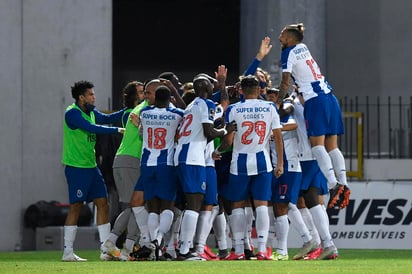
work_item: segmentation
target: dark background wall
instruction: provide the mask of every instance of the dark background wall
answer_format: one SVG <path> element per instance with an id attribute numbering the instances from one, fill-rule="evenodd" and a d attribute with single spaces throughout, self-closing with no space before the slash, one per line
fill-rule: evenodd
<path id="1" fill-rule="evenodd" d="M 225 64 L 229 70 L 228 81 L 235 81 L 239 70 L 239 42 L 240 0 L 223 1 L 215 0 L 183 1 L 170 1 L 166 0 L 146 1 L 122 0 L 113 2 L 113 109 L 121 107 L 121 90 L 129 80 L 144 81 L 149 78 L 154 77 L 164 71 L 173 71 L 180 78 L 181 82 L 191 81 L 195 74 L 203 72 L 213 75 L 218 65 Z"/>

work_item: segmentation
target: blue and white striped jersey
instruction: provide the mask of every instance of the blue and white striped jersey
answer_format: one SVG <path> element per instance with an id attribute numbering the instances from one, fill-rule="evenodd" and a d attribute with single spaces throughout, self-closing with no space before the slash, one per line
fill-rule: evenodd
<path id="1" fill-rule="evenodd" d="M 281 54 L 282 72 L 287 72 L 291 73 L 292 77 L 299 88 L 299 92 L 301 92 L 305 101 L 317 96 L 318 93 L 324 93 L 326 94 L 332 91 L 332 89 L 321 72 L 316 62 L 313 58 L 309 50 L 305 44 L 302 43 L 283 49 Z"/>
<path id="2" fill-rule="evenodd" d="M 205 166 L 205 152 L 207 140 L 203 130 L 203 124 L 208 123 L 213 124 L 215 111 L 215 106 L 214 102 L 208 99 L 204 99 L 197 96 L 187 107 L 184 112 L 184 116 L 181 124 L 179 128 L 178 139 L 178 145 L 177 143 L 174 159 L 175 165 L 182 163 L 189 165 L 194 165 Z"/>
<path id="3" fill-rule="evenodd" d="M 226 123 L 235 121 L 237 125 L 237 130 L 234 135 L 232 158 L 230 173 L 234 175 L 255 175 L 266 172 L 271 172 L 272 168 L 269 149 L 269 141 L 273 130 L 281 127 L 279 116 L 276 107 L 274 103 L 257 99 L 249 99 L 229 106 L 226 111 L 225 117 Z"/>
<path id="4" fill-rule="evenodd" d="M 143 149 L 141 161 L 141 166 L 154 166 L 165 165 L 174 166 L 173 158 L 175 145 L 175 137 L 177 129 L 183 117 L 183 110 L 176 108 L 158 108 L 154 106 L 147 106 L 140 111 L 140 116 L 143 140 Z"/>
<path id="5" fill-rule="evenodd" d="M 294 114 L 298 127 L 296 131 L 297 133 L 299 142 L 298 143 L 298 153 L 299 159 L 300 161 L 304 161 L 315 160 L 315 158 L 312 153 L 312 149 L 308 138 L 306 124 L 304 116 L 304 107 L 299 101 L 297 97 L 294 102 Z"/>
<path id="6" fill-rule="evenodd" d="M 282 131 L 283 142 L 284 146 L 284 172 L 301 172 L 301 167 L 299 162 L 298 153 L 298 136 L 296 130 L 292 130 L 288 131 Z M 296 122 L 293 115 L 285 115 L 281 120 L 281 125 L 290 124 L 295 124 Z M 276 168 L 277 160 L 277 156 L 273 141 L 270 142 L 272 161 L 272 165 Z"/>

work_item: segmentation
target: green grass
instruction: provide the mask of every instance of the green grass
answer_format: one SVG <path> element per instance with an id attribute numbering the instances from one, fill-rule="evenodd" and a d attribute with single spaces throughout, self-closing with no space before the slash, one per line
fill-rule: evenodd
<path id="1" fill-rule="evenodd" d="M 189 273 L 193 274 L 208 273 L 310 273 L 348 273 L 352 274 L 359 273 L 412 273 L 412 250 L 375 250 L 339 249 L 340 256 L 337 260 L 323 261 L 284 261 L 280 262 L 272 261 L 235 261 L 179 262 L 175 261 L 169 262 L 105 262 L 99 261 L 99 251 L 80 250 L 75 252 L 81 257 L 88 258 L 89 262 L 77 263 L 60 262 L 62 251 L 35 251 L 13 252 L 0 252 L 0 273 L 43 273 L 94 273 L 98 274 L 107 273 L 180 273 Z M 288 253 L 293 256 L 297 250 L 291 248 Z"/>

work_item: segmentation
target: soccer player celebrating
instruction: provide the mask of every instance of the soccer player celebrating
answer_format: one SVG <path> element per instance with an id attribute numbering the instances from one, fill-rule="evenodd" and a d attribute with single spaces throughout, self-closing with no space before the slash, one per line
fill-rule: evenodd
<path id="1" fill-rule="evenodd" d="M 232 260 L 244 260 L 245 213 L 244 208 L 245 202 L 251 194 L 256 210 L 256 229 L 258 241 L 258 247 L 257 260 L 271 260 L 266 254 L 266 245 L 269 227 L 268 202 L 271 197 L 271 190 L 272 170 L 277 178 L 283 174 L 283 145 L 280 120 L 275 105 L 269 102 L 258 99 L 259 93 L 259 81 L 255 76 L 247 75 L 241 81 L 241 87 L 245 100 L 229 106 L 225 115 L 226 122 L 235 122 L 237 126 L 237 131 L 226 136 L 214 153 L 219 154 L 233 144 L 233 148 L 229 179 L 228 191 L 223 194 L 224 198 L 232 201 L 232 212 L 229 219 L 235 250 L 225 259 Z M 272 134 L 275 141 L 276 151 L 279 158 L 275 169 L 272 168 L 269 149 L 269 140 Z"/>
<path id="2" fill-rule="evenodd" d="M 207 141 L 217 137 L 221 137 L 234 130 L 235 124 L 228 125 L 224 128 L 220 129 L 215 129 L 213 125 L 215 109 L 215 104 L 209 99 L 213 90 L 213 86 L 209 79 L 203 76 L 197 76 L 193 81 L 194 89 L 197 96 L 187 107 L 184 114 L 183 120 L 179 128 L 178 139 L 178 143 L 176 147 L 174 160 L 176 165 L 182 190 L 184 194 L 186 202 L 186 207 L 182 217 L 181 228 L 179 236 L 179 249 L 178 260 L 204 260 L 198 256 L 198 254 L 189 252 L 189 249 L 192 245 L 200 210 L 204 200 L 204 196 L 206 188 L 206 177 L 205 152 Z"/>
<path id="3" fill-rule="evenodd" d="M 64 227 L 64 249 L 62 261 L 80 262 L 88 260 L 76 255 L 73 250 L 73 244 L 75 240 L 79 215 L 84 203 L 93 201 L 97 209 L 97 226 L 101 244 L 102 242 L 100 260 L 111 260 L 113 257 L 103 245 L 110 233 L 110 226 L 108 214 L 107 189 L 101 171 L 97 166 L 95 152 L 96 134 L 111 134 L 119 132 L 123 133 L 125 128 L 110 127 L 97 124 L 109 124 L 120 120 L 125 109 L 111 114 L 105 114 L 97 110 L 94 105 L 96 97 L 95 96 L 93 83 L 86 81 L 80 81 L 75 83 L 71 90 L 72 96 L 76 101 L 65 110 L 63 133 L 63 147 L 62 162 L 65 166 L 65 175 L 67 180 L 70 204 Z"/>
<path id="4" fill-rule="evenodd" d="M 322 74 L 317 64 L 306 45 L 302 43 L 304 30 L 304 25 L 300 23 L 289 25 L 284 27 L 279 37 L 282 48 L 281 62 L 282 64 L 282 77 L 280 85 L 280 92 L 281 96 L 286 95 L 290 86 L 291 78 L 293 78 L 299 88 L 299 91 L 302 95 L 305 103 L 304 112 L 307 127 L 307 131 L 312 148 L 312 151 L 318 162 L 320 169 L 327 179 L 330 192 L 328 207 L 338 206 L 345 209 L 349 201 L 350 191 L 347 183 L 345 161 L 342 153 L 338 147 L 337 136 L 344 133 L 341 110 L 338 102 L 332 91 L 331 87 Z"/>
<path id="5" fill-rule="evenodd" d="M 151 240 L 158 248 L 162 240 L 164 235 L 170 228 L 172 224 L 174 215 L 173 210 L 177 186 L 177 176 L 173 161 L 173 155 L 175 143 L 175 137 L 177 128 L 183 116 L 183 110 L 169 107 L 170 98 L 171 96 L 169 88 L 165 86 L 159 86 L 155 91 L 155 102 L 154 106 L 146 106 L 140 113 L 140 125 L 143 136 L 143 150 L 141 164 L 141 175 L 138 181 L 143 185 L 144 193 L 144 199 L 147 203 L 149 213 L 148 218 L 148 226 Z M 160 255 L 157 249 L 156 258 Z"/>

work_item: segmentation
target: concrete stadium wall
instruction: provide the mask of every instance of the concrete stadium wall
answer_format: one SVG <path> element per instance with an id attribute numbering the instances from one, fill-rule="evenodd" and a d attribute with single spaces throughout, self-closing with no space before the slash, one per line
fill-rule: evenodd
<path id="1" fill-rule="evenodd" d="M 0 2 L 0 48 L 1 60 L 0 65 L 1 99 L 0 116 L 3 117 L 1 124 L 0 149 L 0 182 L 3 192 L 3 197 L 0 202 L 0 218 L 4 228 L 0 236 L 0 250 L 10 250 L 22 248 L 23 220 L 24 210 L 31 204 L 40 200 L 55 200 L 68 203 L 66 184 L 61 163 L 62 124 L 65 107 L 72 102 L 70 87 L 77 80 L 88 80 L 94 82 L 97 99 L 97 106 L 102 109 L 107 109 L 111 94 L 112 80 L 112 31 L 111 27 L 112 17 L 111 0 L 68 1 L 64 0 L 46 0 L 26 1 L 4 0 Z"/>
<path id="2" fill-rule="evenodd" d="M 327 76 L 335 89 L 335 93 L 340 97 L 360 95 L 381 96 L 410 96 L 411 92 L 409 85 L 409 61 L 411 56 L 409 46 L 412 39 L 408 22 L 412 11 L 412 2 L 407 0 L 396 0 L 392 1 L 378 0 L 368 0 L 362 1 L 349 0 L 345 1 L 326 1 L 327 44 Z"/>
<path id="3" fill-rule="evenodd" d="M 268 35 L 271 39 L 272 49 L 262 62 L 261 67 L 268 71 L 271 75 L 272 85 L 277 86 L 280 82 L 281 71 L 280 68 L 280 62 L 281 50 L 278 38 L 283 27 L 290 24 L 303 22 L 306 28 L 304 41 L 310 49 L 313 56 L 315 56 L 320 67 L 324 69 L 326 62 L 326 38 L 325 34 L 326 30 L 326 19 L 325 15 L 326 9 L 326 0 L 320 0 L 305 1 L 297 0 L 288 0 L 274 1 L 268 0 L 260 1 L 258 6 L 254 0 L 241 0 L 240 45 L 240 68 L 243 70 L 238 73 L 243 73 L 256 54 L 259 48 L 261 40 Z"/>
<path id="4" fill-rule="evenodd" d="M 21 109 L 22 105 L 22 49 L 21 28 L 22 24 L 21 15 L 21 2 L 9 0 L 0 2 L 0 69 L 1 97 L 0 117 L 3 117 L 0 126 L 0 183 L 3 195 L 0 201 L 0 218 L 3 228 L 3 232 L 0 238 L 0 250 L 12 250 L 16 244 L 20 244 L 20 233 L 16 233 L 20 226 L 21 207 L 22 201 L 21 191 L 23 183 L 22 180 L 22 163 L 21 159 L 22 149 L 22 113 Z"/>

